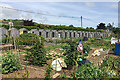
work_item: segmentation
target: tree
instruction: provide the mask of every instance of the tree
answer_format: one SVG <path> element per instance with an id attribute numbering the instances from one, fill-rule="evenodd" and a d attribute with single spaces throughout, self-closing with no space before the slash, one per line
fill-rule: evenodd
<path id="1" fill-rule="evenodd" d="M 105 23 L 101 23 L 97 25 L 97 29 L 104 29 L 105 31 L 106 28 Z"/>
<path id="2" fill-rule="evenodd" d="M 107 29 L 112 30 L 113 26 L 114 25 L 112 25 L 109 23 L 108 22 Z"/>
<path id="3" fill-rule="evenodd" d="M 119 34 L 120 36 L 120 28 L 116 27 L 118 28 L 115 28 L 112 30 L 114 34 L 116 34 L 118 38 L 120 38 Z"/>
<path id="4" fill-rule="evenodd" d="M 87 26 L 86 29 L 89 29 Z"/>
<path id="5" fill-rule="evenodd" d="M 95 29 L 91 27 L 90 27 L 90 29 Z"/>
<path id="6" fill-rule="evenodd" d="M 69 25 L 69 27 L 75 27 L 73 25 Z"/>

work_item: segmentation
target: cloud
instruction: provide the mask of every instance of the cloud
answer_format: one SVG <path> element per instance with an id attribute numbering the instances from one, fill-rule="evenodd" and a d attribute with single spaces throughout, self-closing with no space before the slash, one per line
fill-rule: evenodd
<path id="1" fill-rule="evenodd" d="M 13 9 L 16 9 L 11 6 L 7 4 L 0 3 L 0 10 L 1 8 L 0 14 L 2 19 L 12 19 L 10 18 L 15 19 L 21 17 L 19 16 L 20 12 Z M 8 8 L 9 8 L 9 9 L 8 10 Z"/>
<path id="2" fill-rule="evenodd" d="M 23 3 L 17 3 L 17 2 L 16 3 L 8 3 L 8 5 L 7 4 L 4 4 L 3 6 L 7 6 L 10 7 L 14 9 L 14 8 L 16 8 L 21 10 L 24 10 L 25 11 L 35 12 L 35 13 L 18 12 L 20 11 L 14 13 L 14 10 L 11 11 L 11 10 L 9 11 L 9 9 L 8 8 L 6 12 L 4 11 L 4 14 L 2 14 L 0 13 L 0 16 L 4 16 L 4 18 L 7 18 L 8 17 L 9 13 L 13 13 L 11 14 L 12 15 L 12 17 L 14 16 L 15 17 L 15 16 L 18 17 L 19 20 L 21 18 L 21 19 L 33 19 L 33 21 L 39 22 L 38 23 L 44 23 L 45 24 L 47 23 L 47 24 L 65 24 L 65 25 L 70 25 L 70 24 L 73 24 L 74 26 L 80 26 L 80 21 L 77 20 L 81 20 L 79 18 L 78 19 L 76 18 L 76 19 L 72 19 L 72 18 L 63 18 L 63 17 L 59 17 L 59 16 L 76 16 L 77 17 L 83 16 L 83 25 L 85 27 L 93 26 L 96 27 L 96 26 L 99 22 L 105 22 L 105 23 L 112 22 L 114 21 L 115 23 L 118 23 L 117 20 L 118 17 L 117 17 L 117 10 L 114 8 L 111 7 L 112 6 L 112 4 L 114 4 L 115 5 L 115 3 L 97 3 L 95 2 L 94 4 L 93 2 L 87 2 L 87 3 L 84 2 L 84 3 L 82 2 L 81 3 L 78 3 L 78 2 L 73 2 L 73 3 L 71 3 L 69 2 L 69 3 L 65 3 L 65 2 L 62 3 L 62 2 L 61 3 L 59 2 L 59 3 L 55 3 L 54 1 L 53 3 L 49 3 L 49 2 L 47 3 L 47 2 L 41 3 L 41 2 L 37 2 L 37 3 L 25 3 L 23 2 Z M 48 15 L 56 15 L 56 16 L 48 16 Z M 42 15 L 42 14 L 47 14 L 47 15 Z M 30 9 L 30 10 L 26 10 L 26 9 Z M 40 14 L 36 14 L 36 13 L 40 13 Z M 58 16 L 57 18 L 56 16 Z M 87 18 L 86 20 L 85 18 Z M 21 5 L 23 5 L 21 6 Z M 71 6 L 71 5 L 73 5 Z M 7 13 L 8 12 L 8 14 Z M 20 13 L 18 14 L 18 13 Z M 10 5 L 11 5 L 11 6 Z M 2 12 L 3 13 L 3 12 Z M 19 17 L 18 17 L 19 16 Z"/>
<path id="3" fill-rule="evenodd" d="M 118 2 L 120 0 L 1 0 L 1 2 Z"/>
<path id="4" fill-rule="evenodd" d="M 111 7 L 114 8 L 118 8 L 118 3 L 114 4 L 112 4 Z"/>
<path id="5" fill-rule="evenodd" d="M 95 7 L 95 4 L 92 2 L 87 2 L 84 4 L 88 7 Z"/>
<path id="6" fill-rule="evenodd" d="M 110 6 L 113 8 L 118 8 L 118 3 L 115 3 Z"/>
<path id="7" fill-rule="evenodd" d="M 22 19 L 33 19 L 33 13 L 31 13 L 21 12 L 20 17 Z M 30 9 L 28 9 L 24 11 L 32 12 L 34 12 Z"/>

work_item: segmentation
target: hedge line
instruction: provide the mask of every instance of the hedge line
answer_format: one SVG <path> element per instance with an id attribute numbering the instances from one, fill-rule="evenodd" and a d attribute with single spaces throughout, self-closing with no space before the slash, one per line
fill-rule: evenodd
<path id="1" fill-rule="evenodd" d="M 41 25 L 32 26 L 28 26 L 18 25 L 14 25 L 13 27 L 18 29 L 25 28 L 29 30 L 34 29 L 39 29 L 37 30 L 41 29 L 45 29 L 48 30 L 46 29 L 57 30 L 70 30 L 79 31 L 83 31 L 96 32 L 104 32 L 104 30 L 88 29 L 86 29 L 79 27 L 75 27 L 63 26 L 59 25 L 61 26 L 55 25 L 57 26 L 53 25 L 47 25 L 39 24 Z M 8 29 L 9 27 L 9 25 L 3 25 L 0 27 L 4 27 Z"/>

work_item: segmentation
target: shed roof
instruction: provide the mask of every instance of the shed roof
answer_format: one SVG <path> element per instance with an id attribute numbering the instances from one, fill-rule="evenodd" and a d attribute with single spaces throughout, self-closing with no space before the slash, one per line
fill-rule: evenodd
<path id="1" fill-rule="evenodd" d="M 19 30 L 23 31 L 29 31 L 25 28 L 21 28 L 21 29 L 18 30 L 21 31 Z"/>
<path id="2" fill-rule="evenodd" d="M 30 31 L 32 32 L 33 31 L 39 31 L 36 29 L 31 29 Z"/>

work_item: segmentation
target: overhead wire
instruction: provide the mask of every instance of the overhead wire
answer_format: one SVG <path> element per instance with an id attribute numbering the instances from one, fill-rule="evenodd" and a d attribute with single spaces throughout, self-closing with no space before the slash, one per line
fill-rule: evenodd
<path id="1" fill-rule="evenodd" d="M 70 18 L 79 20 L 80 18 L 81 17 L 73 16 L 61 16 L 49 14 L 46 14 L 37 12 L 29 11 L 18 9 L 8 7 L 2 6 L 0 6 L 0 7 L 13 10 L 24 12 L 28 13 L 32 13 L 37 14 L 49 16 L 57 17 Z M 88 18 L 82 17 L 83 19 L 91 22 L 97 22 L 93 20 Z"/>

